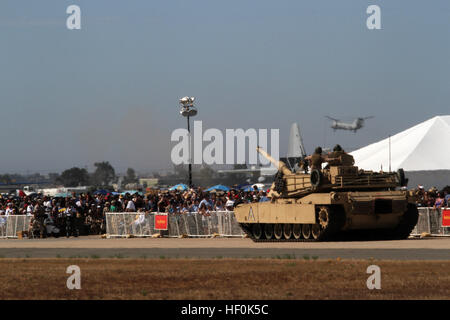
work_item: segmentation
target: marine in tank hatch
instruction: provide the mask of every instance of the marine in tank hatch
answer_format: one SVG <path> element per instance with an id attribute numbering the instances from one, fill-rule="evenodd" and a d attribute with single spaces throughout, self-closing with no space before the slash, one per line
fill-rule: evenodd
<path id="1" fill-rule="evenodd" d="M 330 165 L 341 166 L 353 166 L 355 162 L 353 156 L 345 152 L 339 144 L 338 144 L 333 148 L 333 152 L 329 153 L 327 157 L 327 160 L 328 164 L 326 168 L 329 168 Z"/>

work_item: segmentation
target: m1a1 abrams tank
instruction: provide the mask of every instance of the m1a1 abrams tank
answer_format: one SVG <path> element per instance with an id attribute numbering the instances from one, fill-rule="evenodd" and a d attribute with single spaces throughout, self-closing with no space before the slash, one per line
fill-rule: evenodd
<path id="1" fill-rule="evenodd" d="M 268 196 L 271 200 L 266 202 L 240 204 L 235 209 L 236 219 L 246 234 L 254 241 L 314 241 L 337 240 L 350 237 L 377 239 L 406 239 L 418 221 L 418 211 L 413 199 L 406 190 L 395 190 L 407 183 L 402 169 L 395 173 L 364 171 L 353 165 L 354 161 L 352 156 L 342 152 L 338 158 L 329 159 L 327 167 L 321 170 L 313 170 L 309 173 L 292 173 L 283 162 L 275 160 L 263 150 L 258 147 L 258 151 L 275 165 L 278 170 Z"/>

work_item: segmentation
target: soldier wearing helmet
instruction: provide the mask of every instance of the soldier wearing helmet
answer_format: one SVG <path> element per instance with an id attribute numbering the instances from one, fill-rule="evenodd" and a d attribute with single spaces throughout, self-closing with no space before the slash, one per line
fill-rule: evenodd
<path id="1" fill-rule="evenodd" d="M 354 162 L 354 157 L 345 152 L 339 144 L 338 144 L 333 148 L 333 152 L 330 153 L 327 158 L 328 160 L 329 165 L 338 165 L 349 166 L 353 166 Z"/>
<path id="2" fill-rule="evenodd" d="M 316 170 L 314 169 L 321 170 L 322 164 L 322 163 L 327 161 L 327 158 L 322 156 L 322 149 L 320 146 L 316 148 L 314 153 L 311 155 L 306 157 L 305 159 L 310 161 L 311 170 Z"/>

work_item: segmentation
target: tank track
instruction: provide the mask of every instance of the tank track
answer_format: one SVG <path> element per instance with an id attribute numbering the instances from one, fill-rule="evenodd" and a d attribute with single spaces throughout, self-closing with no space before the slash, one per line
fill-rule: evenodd
<path id="1" fill-rule="evenodd" d="M 285 239 L 286 238 L 278 239 L 274 238 L 268 239 L 263 238 L 259 239 L 255 238 L 252 232 L 241 226 L 246 235 L 254 242 L 268 243 L 269 242 L 303 242 L 307 243 L 316 242 L 324 242 L 337 241 L 341 242 L 354 241 L 373 241 L 396 240 L 407 240 L 409 235 L 407 236 L 400 236 L 392 231 L 394 230 L 386 230 L 382 229 L 374 230 L 361 230 L 344 232 L 340 232 L 329 237 L 325 240 L 319 239 L 306 239 L 302 238 L 296 239 L 295 238 Z"/>
<path id="2" fill-rule="evenodd" d="M 312 238 L 305 239 L 303 237 L 295 239 L 292 235 L 290 239 L 286 239 L 283 237 L 280 239 L 276 239 L 273 235 L 271 239 L 267 239 L 263 236 L 261 239 L 256 239 L 248 224 L 244 224 L 240 223 L 241 228 L 250 239 L 255 242 L 312 242 L 335 241 L 371 241 L 394 240 L 400 240 L 407 239 L 417 223 L 418 219 L 418 211 L 415 205 L 409 204 L 407 210 L 404 214 L 398 226 L 393 229 L 351 230 L 353 231 L 341 231 L 345 223 L 345 212 L 344 212 L 338 208 L 334 208 L 334 214 L 329 217 L 331 218 L 329 228 L 326 232 L 325 236 L 322 236 L 316 239 Z"/>
<path id="3" fill-rule="evenodd" d="M 417 224 L 419 215 L 418 210 L 416 206 L 412 204 L 408 204 L 407 209 L 407 210 L 402 217 L 402 218 L 397 228 L 393 229 L 390 234 L 392 238 L 400 240 L 400 239 L 404 239 L 408 237 L 416 225 Z"/>

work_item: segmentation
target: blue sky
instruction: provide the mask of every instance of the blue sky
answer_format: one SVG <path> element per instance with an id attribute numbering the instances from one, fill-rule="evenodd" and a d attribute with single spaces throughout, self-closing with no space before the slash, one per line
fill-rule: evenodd
<path id="1" fill-rule="evenodd" d="M 329 146 L 339 143 L 347 149 L 354 149 L 376 141 L 437 115 L 449 114 L 450 58 L 450 2 L 446 1 L 285 1 L 247 0 L 213 1 L 209 0 L 193 1 L 120 1 L 2 0 L 0 4 L 0 101 L 2 113 L 0 133 L 4 153 L 0 161 L 0 172 L 57 172 L 73 166 L 92 168 L 93 162 L 109 160 L 120 172 L 131 166 L 144 173 L 170 168 L 170 134 L 174 129 L 185 126 L 185 119 L 178 114 L 178 98 L 187 95 L 196 96 L 199 113 L 195 120 L 202 120 L 204 128 L 280 128 L 281 155 L 286 152 L 290 124 L 297 120 L 308 152 L 318 145 Z M 325 118 L 325 114 L 350 121 L 355 117 L 374 115 L 358 133 L 333 132 Z M 70 31 L 66 27 L 66 8 L 72 4 L 80 5 L 82 15 L 82 29 Z M 366 9 L 371 3 L 381 6 L 382 30 L 368 30 Z"/>

